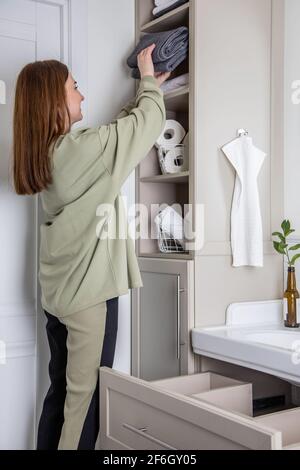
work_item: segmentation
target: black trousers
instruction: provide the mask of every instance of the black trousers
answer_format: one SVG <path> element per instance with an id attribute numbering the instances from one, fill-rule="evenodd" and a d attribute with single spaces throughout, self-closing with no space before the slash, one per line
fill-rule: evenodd
<path id="1" fill-rule="evenodd" d="M 47 334 L 50 350 L 49 375 L 51 384 L 44 401 L 38 428 L 37 446 L 37 450 L 57 450 L 62 428 L 64 421 L 64 407 L 66 395 L 66 372 L 68 352 L 66 344 L 67 340 L 67 328 L 58 318 L 45 311 L 44 312 L 48 320 L 46 326 Z M 105 328 L 105 333 L 101 358 L 98 365 L 112 368 L 114 359 L 118 325 L 118 297 L 113 299 L 107 300 L 107 312 Z M 99 377 L 89 408 L 82 431 L 78 447 L 78 450 L 93 450 L 98 436 L 99 428 Z"/>

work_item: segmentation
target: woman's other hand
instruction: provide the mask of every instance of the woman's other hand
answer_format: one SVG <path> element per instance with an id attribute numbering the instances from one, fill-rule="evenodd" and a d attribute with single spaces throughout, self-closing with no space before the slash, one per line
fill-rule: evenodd
<path id="1" fill-rule="evenodd" d="M 155 74 L 154 75 L 157 80 L 158 86 L 160 86 L 170 77 L 171 73 L 172 72 L 155 72 Z"/>

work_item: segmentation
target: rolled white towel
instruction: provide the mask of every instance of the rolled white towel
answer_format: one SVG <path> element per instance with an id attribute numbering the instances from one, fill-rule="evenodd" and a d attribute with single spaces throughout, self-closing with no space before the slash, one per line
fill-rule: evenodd
<path id="1" fill-rule="evenodd" d="M 184 221 L 182 216 L 171 206 L 167 206 L 164 210 L 159 213 L 155 219 L 156 225 L 161 228 L 161 230 L 175 239 L 182 242 L 184 239 Z"/>

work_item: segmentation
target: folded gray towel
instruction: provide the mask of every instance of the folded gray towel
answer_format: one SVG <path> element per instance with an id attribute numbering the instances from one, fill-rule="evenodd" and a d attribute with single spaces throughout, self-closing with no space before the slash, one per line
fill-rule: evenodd
<path id="1" fill-rule="evenodd" d="M 163 62 L 155 63 L 154 66 L 155 72 L 171 72 L 175 70 L 187 57 L 188 53 L 188 48 L 186 51 L 181 54 L 178 54 L 172 58 L 168 60 Z M 140 73 L 139 68 L 133 68 L 132 71 L 132 77 L 136 79 L 140 79 Z"/>
<path id="2" fill-rule="evenodd" d="M 155 33 L 145 34 L 141 39 L 132 54 L 127 58 L 127 65 L 133 69 L 132 74 L 133 78 L 140 78 L 140 73 L 138 68 L 137 57 L 140 52 L 155 42 L 156 46 L 152 54 L 154 66 L 156 72 L 172 72 L 180 63 L 184 61 L 188 54 L 189 36 L 189 32 L 188 28 L 183 26 L 173 30 Z"/>

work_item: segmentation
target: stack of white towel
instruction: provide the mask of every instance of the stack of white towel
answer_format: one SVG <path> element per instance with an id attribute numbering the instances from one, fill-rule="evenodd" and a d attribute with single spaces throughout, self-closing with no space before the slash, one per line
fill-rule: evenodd
<path id="1" fill-rule="evenodd" d="M 181 75 L 165 82 L 161 85 L 161 88 L 164 93 L 165 93 L 176 90 L 177 89 L 183 86 L 185 86 L 189 84 L 189 74 L 187 73 L 182 75 Z"/>
<path id="2" fill-rule="evenodd" d="M 169 11 L 187 2 L 189 0 L 154 0 L 155 7 L 153 10 L 153 16 L 158 17 Z"/>

